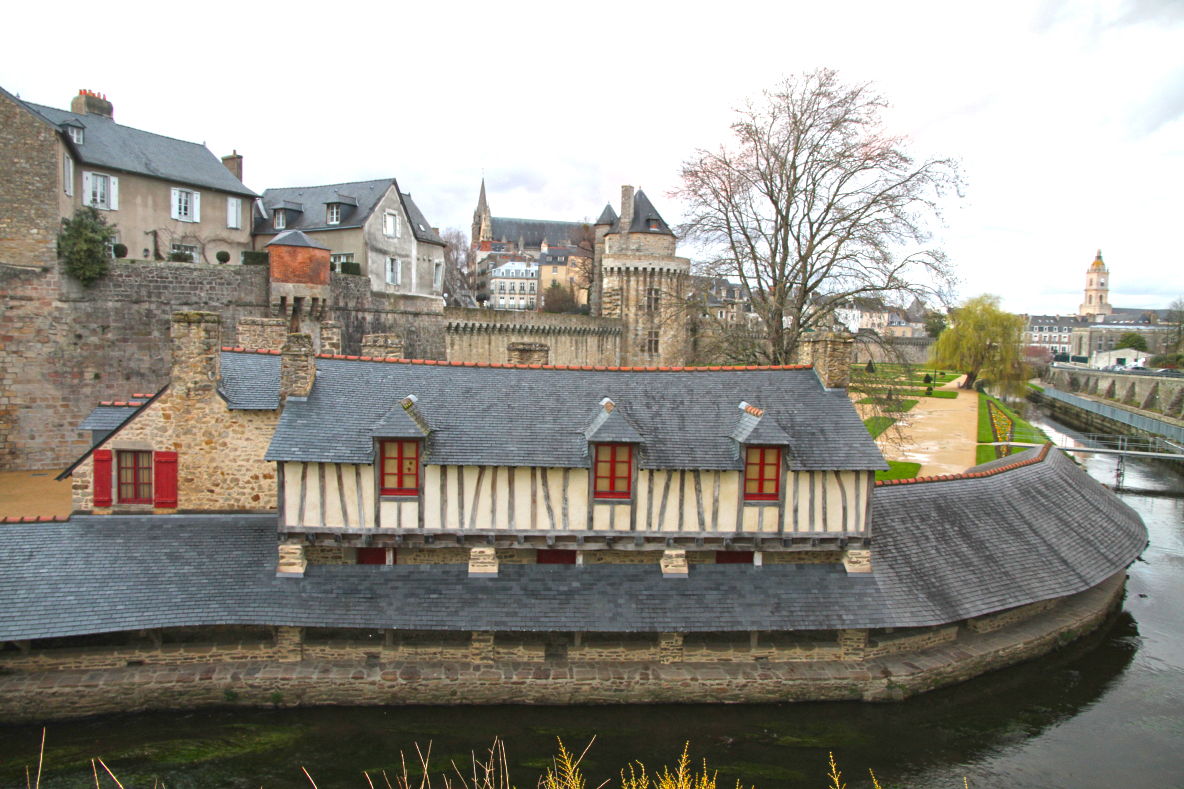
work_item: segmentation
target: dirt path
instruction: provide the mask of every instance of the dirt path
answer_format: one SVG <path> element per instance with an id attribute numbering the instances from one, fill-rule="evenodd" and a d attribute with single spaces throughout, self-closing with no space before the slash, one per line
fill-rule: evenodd
<path id="1" fill-rule="evenodd" d="M 0 472 L 0 517 L 67 517 L 71 511 L 71 482 L 69 478 L 57 483 L 54 479 L 60 471 L 50 470 L 46 471 L 12 471 Z"/>
<path id="2" fill-rule="evenodd" d="M 916 406 L 904 415 L 897 423 L 899 439 L 888 432 L 877 442 L 887 459 L 922 463 L 917 476 L 957 473 L 975 465 L 976 455 L 978 392 L 957 389 L 960 378 L 943 385 L 939 389 L 957 391 L 957 399 L 946 399 L 922 397 Z"/>

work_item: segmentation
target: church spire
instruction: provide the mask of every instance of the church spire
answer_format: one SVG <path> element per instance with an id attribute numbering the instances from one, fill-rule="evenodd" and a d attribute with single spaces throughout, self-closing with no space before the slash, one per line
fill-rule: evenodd
<path id="1" fill-rule="evenodd" d="M 487 213 L 489 212 L 487 201 L 484 177 L 482 177 L 481 182 L 479 198 L 477 209 L 477 212 L 482 213 Z"/>
<path id="2" fill-rule="evenodd" d="M 471 242 L 475 244 L 484 241 L 492 240 L 492 219 L 487 199 L 484 177 L 482 177 L 478 204 L 474 212 L 471 235 Z"/>

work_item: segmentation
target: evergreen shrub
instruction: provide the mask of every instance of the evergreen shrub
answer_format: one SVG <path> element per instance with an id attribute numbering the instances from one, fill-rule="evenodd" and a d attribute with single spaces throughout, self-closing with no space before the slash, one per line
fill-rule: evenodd
<path id="1" fill-rule="evenodd" d="M 91 205 L 78 208 L 72 217 L 63 221 L 57 244 L 58 257 L 63 262 L 66 272 L 85 286 L 89 286 L 108 272 L 111 254 L 110 246 L 115 234 L 115 227 L 107 223 L 106 219 Z"/>

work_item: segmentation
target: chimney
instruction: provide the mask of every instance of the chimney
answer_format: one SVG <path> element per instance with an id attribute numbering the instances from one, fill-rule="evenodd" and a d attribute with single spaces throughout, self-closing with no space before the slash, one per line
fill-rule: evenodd
<path id="1" fill-rule="evenodd" d="M 223 156 L 221 160 L 224 166 L 241 182 L 243 177 L 243 157 L 234 150 L 231 155 Z"/>
<path id="2" fill-rule="evenodd" d="M 307 398 L 311 392 L 316 376 L 315 354 L 311 335 L 291 333 L 288 337 L 281 351 L 280 370 L 280 399 L 282 404 L 289 397 Z"/>
<path id="3" fill-rule="evenodd" d="M 89 90 L 81 89 L 78 94 L 72 100 L 70 110 L 74 113 L 82 115 L 97 115 L 113 120 L 113 105 L 107 100 L 105 96 Z"/>
<path id="4" fill-rule="evenodd" d="M 621 232 L 628 232 L 633 222 L 634 208 L 634 187 L 630 185 L 623 185 L 621 188 L 621 205 L 620 224 Z"/>
<path id="5" fill-rule="evenodd" d="M 850 369 L 853 361 L 854 339 L 852 335 L 841 332 L 821 332 L 813 333 L 803 340 L 800 356 L 803 362 L 812 364 L 824 387 L 831 389 L 847 388 L 850 380 Z"/>
<path id="6" fill-rule="evenodd" d="M 333 321 L 321 321 L 320 326 L 320 353 L 325 354 L 342 354 L 342 329 L 340 323 Z"/>
<path id="7" fill-rule="evenodd" d="M 170 332 L 172 349 L 171 390 L 181 396 L 197 397 L 214 393 L 220 373 L 221 324 L 218 314 L 206 312 L 178 312 L 173 315 Z"/>

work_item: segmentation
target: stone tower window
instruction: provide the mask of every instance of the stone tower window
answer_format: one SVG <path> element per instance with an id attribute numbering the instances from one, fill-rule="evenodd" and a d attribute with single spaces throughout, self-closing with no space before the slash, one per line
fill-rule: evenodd
<path id="1" fill-rule="evenodd" d="M 658 330 L 650 330 L 647 335 L 646 342 L 646 353 L 653 355 L 657 355 L 659 352 L 660 334 Z"/>
<path id="2" fill-rule="evenodd" d="M 646 293 L 646 310 L 653 312 L 658 311 L 660 306 L 660 289 L 656 288 L 647 288 Z"/>

